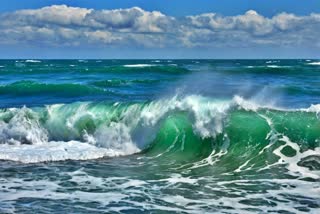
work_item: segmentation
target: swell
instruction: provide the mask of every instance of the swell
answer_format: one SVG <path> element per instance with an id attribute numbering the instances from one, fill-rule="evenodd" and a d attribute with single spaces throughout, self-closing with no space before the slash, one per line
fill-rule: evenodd
<path id="1" fill-rule="evenodd" d="M 237 74 L 247 74 L 245 73 L 252 74 L 261 74 L 282 75 L 289 75 L 287 74 L 296 75 L 304 75 L 304 77 L 307 73 L 312 75 L 314 74 L 318 75 L 318 70 L 311 67 L 301 66 L 274 66 L 270 65 L 262 66 L 258 65 L 260 66 L 247 66 L 228 68 L 224 68 L 220 70 L 224 73 Z"/>
<path id="2" fill-rule="evenodd" d="M 38 65 L 38 63 L 32 63 L 32 65 L 27 64 L 23 64 L 19 66 L 6 65 L 5 67 L 1 69 L 1 74 L 6 75 L 17 74 L 22 75 L 20 74 L 27 75 L 41 74 L 64 73 L 80 74 L 111 73 L 123 74 L 134 73 L 149 73 L 172 74 L 184 74 L 192 72 L 186 68 L 173 65 L 161 65 L 147 66 L 139 65 L 141 66 L 119 65 L 101 65 L 97 64 L 87 65 L 83 65 L 78 63 L 72 64 L 56 64 Z"/>
<path id="3" fill-rule="evenodd" d="M 320 97 L 320 89 L 319 89 L 316 87 L 307 87 L 291 86 L 284 86 L 279 88 L 280 91 L 284 91 L 288 94 L 295 95 L 303 94 L 310 95 L 319 95 Z"/>
<path id="4" fill-rule="evenodd" d="M 141 85 L 153 84 L 162 82 L 164 80 L 148 79 L 135 79 L 131 80 L 117 79 L 112 79 L 108 80 L 95 81 L 88 83 L 91 85 L 93 85 L 97 87 L 113 87 L 126 86 L 134 84 L 143 84 Z"/>
<path id="5" fill-rule="evenodd" d="M 59 84 L 45 83 L 41 83 L 33 81 L 20 81 L 9 84 L 0 86 L 0 95 L 22 96 L 43 95 L 49 96 L 53 95 L 65 97 L 81 96 L 110 93 L 110 92 L 102 90 L 102 89 L 91 86 L 79 84 L 65 83 Z"/>
<path id="6" fill-rule="evenodd" d="M 20 108 L 2 109 L 0 113 L 0 142 L 1 148 L 0 159 L 4 159 L 28 162 L 73 159 L 87 159 L 108 156 L 132 154 L 141 151 L 147 156 L 171 160 L 192 162 L 210 157 L 214 154 L 228 154 L 227 156 L 235 161 L 241 162 L 252 159 L 270 145 L 274 152 L 286 143 L 283 139 L 289 139 L 298 146 L 299 151 L 289 145 L 281 150 L 285 156 L 294 156 L 302 151 L 309 151 L 319 149 L 320 135 L 319 105 L 314 105 L 307 109 L 285 110 L 263 107 L 237 97 L 230 101 L 220 101 L 198 96 L 188 96 L 181 98 L 176 97 L 145 103 L 80 103 L 52 105 L 42 108 Z M 273 155 L 257 160 L 262 166 L 267 160 L 273 162 L 278 159 Z M 45 153 L 39 154 L 39 149 L 46 149 Z M 238 161 L 238 156 L 244 158 Z"/>
<path id="7" fill-rule="evenodd" d="M 106 67 L 103 69 L 99 68 L 89 69 L 85 71 L 80 71 L 83 72 L 90 72 L 94 73 L 97 72 L 104 73 L 102 72 L 111 73 L 122 73 L 127 74 L 125 73 L 139 72 L 154 73 L 173 74 L 185 74 L 190 72 L 191 71 L 187 69 L 183 67 L 182 67 L 167 65 L 144 66 L 133 66 L 120 65 L 116 66 L 110 66 Z"/>

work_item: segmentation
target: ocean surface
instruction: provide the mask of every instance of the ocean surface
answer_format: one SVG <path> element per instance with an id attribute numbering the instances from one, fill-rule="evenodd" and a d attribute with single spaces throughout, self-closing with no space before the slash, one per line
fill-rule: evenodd
<path id="1" fill-rule="evenodd" d="M 21 60 L 0 60 L 0 213 L 320 213 L 320 60 L 77 60 Z"/>

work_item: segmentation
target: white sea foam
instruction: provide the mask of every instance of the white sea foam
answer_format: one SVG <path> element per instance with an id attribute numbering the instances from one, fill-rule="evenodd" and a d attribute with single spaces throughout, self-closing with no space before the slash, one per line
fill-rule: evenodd
<path id="1" fill-rule="evenodd" d="M 309 65 L 320 65 L 320 62 L 309 62 L 311 63 L 306 63 Z"/>
<path id="2" fill-rule="evenodd" d="M 258 110 L 260 106 L 253 102 L 248 101 L 243 98 L 242 97 L 237 95 L 233 98 L 235 103 L 244 109 L 250 111 L 248 110 L 256 111 Z"/>
<path id="3" fill-rule="evenodd" d="M 284 67 L 286 66 L 273 65 L 267 65 L 268 68 L 277 68 Z"/>
<path id="4" fill-rule="evenodd" d="M 173 174 L 169 177 L 164 179 L 155 180 L 151 180 L 148 182 L 165 182 L 169 184 L 170 185 L 174 185 L 178 183 L 180 183 L 193 184 L 193 185 L 197 183 L 197 179 L 193 179 L 188 177 L 184 177 L 179 174 Z"/>
<path id="5" fill-rule="evenodd" d="M 123 65 L 123 67 L 134 68 L 145 67 L 149 67 L 158 66 L 154 64 L 129 64 L 127 65 Z"/>
<path id="6" fill-rule="evenodd" d="M 10 109 L 6 112 L 2 113 L 1 116 L 12 114 L 13 116 L 8 123 L 3 122 L 5 121 L 0 121 L 0 143 L 18 144 L 22 143 L 31 144 L 41 144 L 47 141 L 48 139 L 46 131 L 40 124 L 36 114 L 31 110 L 25 107 L 21 109 L 16 109 L 14 108 Z"/>
<path id="7" fill-rule="evenodd" d="M 320 148 L 318 147 L 313 150 L 308 150 L 304 152 L 300 152 L 300 148 L 298 144 L 291 141 L 287 136 L 284 136 L 279 140 L 285 142 L 285 144 L 277 148 L 273 153 L 277 155 L 280 158 L 276 164 L 287 164 L 286 168 L 287 168 L 289 172 L 288 173 L 294 176 L 307 177 L 318 179 L 320 178 L 320 171 L 318 170 L 314 170 L 312 171 L 305 167 L 299 166 L 299 161 L 303 160 L 305 158 L 313 156 L 316 156 L 320 154 Z M 293 157 L 289 157 L 285 155 L 281 152 L 283 148 L 288 147 L 289 147 L 295 151 L 296 153 Z"/>
<path id="8" fill-rule="evenodd" d="M 277 63 L 280 61 L 278 60 L 270 60 L 265 62 L 267 63 L 265 64 Z"/>
<path id="9" fill-rule="evenodd" d="M 305 108 L 299 109 L 299 111 L 310 112 L 316 113 L 316 115 L 320 120 L 320 104 L 312 104 L 309 108 Z"/>
<path id="10" fill-rule="evenodd" d="M 62 183 L 60 180 L 45 178 L 30 179 L 14 178 L 0 178 L 0 189 L 3 193 L 3 197 L 6 199 L 2 204 L 9 208 L 16 203 L 17 200 L 28 198 L 32 200 L 42 199 L 57 200 L 68 200 L 72 202 L 83 203 L 93 202 L 98 205 L 93 207 L 85 206 L 82 207 L 88 212 L 100 211 L 107 206 L 109 211 L 120 212 L 123 210 L 141 209 L 148 210 L 156 210 L 160 212 L 199 213 L 204 213 L 208 212 L 208 206 L 211 210 L 220 210 L 218 212 L 237 213 L 277 212 L 284 210 L 294 213 L 298 212 L 297 207 L 304 207 L 309 209 L 311 213 L 318 213 L 319 209 L 317 206 L 309 206 L 310 203 L 317 204 L 319 197 L 320 185 L 316 182 L 309 182 L 304 180 L 294 179 L 278 179 L 274 178 L 262 179 L 218 179 L 214 175 L 210 176 L 204 176 L 192 179 L 192 182 L 184 182 L 182 179 L 177 182 L 167 182 L 171 179 L 166 176 L 164 179 L 148 180 L 143 180 L 131 179 L 125 176 L 121 177 L 105 177 L 101 176 L 97 177 L 80 170 L 68 173 L 61 172 L 61 176 L 68 179 Z M 71 182 L 77 185 L 77 189 L 68 188 L 68 191 L 63 191 L 65 182 Z M 142 197 L 146 197 L 151 200 L 135 200 L 131 196 Z M 197 183 L 203 183 L 203 191 L 198 191 Z M 256 204 L 246 203 L 246 201 L 258 201 L 266 203 Z M 254 186 L 259 186 L 259 190 L 254 190 Z M 180 185 L 187 185 L 191 188 L 184 187 Z M 218 193 L 223 192 L 223 196 Z"/>
<path id="11" fill-rule="evenodd" d="M 34 60 L 30 59 L 29 60 L 25 60 L 25 62 L 30 63 L 40 63 L 42 61 L 38 60 Z"/>
<path id="12" fill-rule="evenodd" d="M 308 112 L 312 112 L 318 114 L 320 113 L 320 104 L 312 104 L 310 107 L 306 108 L 288 108 L 280 107 L 276 106 L 274 102 L 270 101 L 268 102 L 270 103 L 260 103 L 256 101 L 254 100 L 256 99 L 246 99 L 240 96 L 236 95 L 235 97 L 234 95 L 233 101 L 237 106 L 245 110 L 250 111 L 256 111 L 260 109 L 267 109 L 281 111 L 288 111 L 292 112 L 297 111 Z"/>
<path id="13" fill-rule="evenodd" d="M 32 163 L 50 161 L 73 160 L 82 160 L 95 159 L 105 157 L 110 157 L 126 155 L 134 153 L 139 151 L 139 148 L 134 148 L 130 151 L 131 150 L 122 151 L 121 149 L 101 148 L 95 146 L 90 144 L 76 141 L 62 142 L 51 141 L 49 142 L 43 143 L 40 145 L 37 144 L 33 145 L 18 145 L 0 144 L 0 160 L 6 160 L 17 161 L 25 163 Z"/>
<path id="14" fill-rule="evenodd" d="M 309 112 L 313 112 L 320 113 L 320 104 L 312 104 L 309 108 L 303 109 L 301 109 L 301 110 Z"/>
<path id="15" fill-rule="evenodd" d="M 287 68 L 291 66 L 287 66 L 281 65 L 282 66 L 278 65 L 269 65 L 270 64 L 267 62 L 265 63 L 269 64 L 265 66 L 244 66 L 247 68 L 265 68 L 263 67 L 272 68 Z"/>
<path id="16" fill-rule="evenodd" d="M 270 100 L 267 102 L 265 102 L 261 101 L 259 95 L 250 99 L 246 99 L 240 96 L 236 95 L 233 99 L 234 104 L 238 107 L 248 111 L 256 111 L 260 109 L 271 109 L 281 111 L 287 111 L 288 109 L 281 108 L 276 106 L 275 101 L 271 100 Z"/>
<path id="17" fill-rule="evenodd" d="M 6 183 L 6 186 L 1 186 L 0 190 L 8 190 L 5 192 L 9 192 L 9 194 L 6 194 L 6 198 L 5 203 L 10 204 L 10 202 L 23 198 L 30 198 L 35 199 L 39 198 L 44 199 L 67 200 L 75 201 L 88 202 L 93 202 L 98 203 L 105 206 L 112 202 L 116 203 L 124 199 L 127 195 L 117 192 L 111 192 L 113 191 L 98 193 L 100 192 L 88 192 L 79 190 L 67 193 L 59 191 L 59 188 L 64 188 L 57 182 L 44 179 L 36 181 L 37 180 L 25 180 L 18 178 L 14 179 L 7 180 L 5 179 L 0 179 L 0 183 Z M 16 187 L 21 189 L 18 191 L 16 191 Z M 22 186 L 23 184 L 23 188 L 19 188 Z M 11 191 L 13 188 L 15 191 Z M 94 210 L 96 209 L 90 208 Z"/>

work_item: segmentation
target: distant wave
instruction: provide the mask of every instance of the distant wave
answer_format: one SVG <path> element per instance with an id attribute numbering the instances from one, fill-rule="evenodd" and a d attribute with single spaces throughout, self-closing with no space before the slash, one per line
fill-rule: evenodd
<path id="1" fill-rule="evenodd" d="M 309 65 L 320 65 L 320 62 L 312 62 L 310 63 L 306 63 Z"/>
<path id="2" fill-rule="evenodd" d="M 290 66 L 284 65 L 276 65 L 270 64 L 272 65 L 265 65 L 251 66 L 244 66 L 247 68 L 290 68 Z"/>
<path id="3" fill-rule="evenodd" d="M 154 64 L 129 64 L 127 65 L 123 65 L 123 67 L 134 68 L 145 67 L 149 67 L 158 66 Z"/>
<path id="4" fill-rule="evenodd" d="M 226 73 L 230 73 L 234 74 L 247 73 L 266 74 L 277 74 L 281 75 L 290 73 L 292 74 L 297 73 L 301 73 L 301 69 L 298 67 L 286 65 L 259 65 L 255 66 L 249 65 L 251 66 L 243 66 L 240 70 L 240 68 L 224 70 L 221 72 Z M 308 70 L 304 72 L 314 72 L 314 70 Z"/>
<path id="5" fill-rule="evenodd" d="M 284 66 L 274 65 L 267 65 L 268 68 L 275 68 L 286 67 L 288 66 Z"/>
<path id="6" fill-rule="evenodd" d="M 266 64 L 276 63 L 280 61 L 274 60 L 268 60 L 270 61 L 266 61 Z"/>
<path id="7" fill-rule="evenodd" d="M 38 60 L 33 60 L 29 59 L 31 60 L 25 60 L 25 62 L 30 63 L 40 63 L 42 61 Z"/>
<path id="8" fill-rule="evenodd" d="M 107 68 L 104 72 L 109 72 L 130 73 L 134 71 L 135 72 L 150 72 L 155 73 L 174 74 L 184 74 L 190 72 L 192 72 L 186 68 L 173 65 L 164 65 L 144 64 L 136 64 L 134 65 L 127 65 L 111 66 Z M 93 72 L 95 71 L 90 71 Z"/>
<path id="9" fill-rule="evenodd" d="M 89 83 L 91 84 L 98 87 L 114 87 L 127 85 L 134 84 L 147 84 L 158 83 L 162 81 L 163 80 L 157 79 L 159 80 L 151 79 L 135 79 L 131 80 L 115 79 L 109 79 L 111 80 L 106 80 L 96 81 Z"/>
<path id="10" fill-rule="evenodd" d="M 279 89 L 278 90 L 286 92 L 286 93 L 295 95 L 300 94 L 319 95 L 320 97 L 320 88 L 316 87 L 309 87 L 291 86 L 281 86 L 277 88 L 275 88 L 275 90 Z"/>
<path id="11" fill-rule="evenodd" d="M 49 74 L 53 72 L 56 73 L 62 73 L 70 71 L 74 73 L 82 73 L 86 74 L 91 73 L 120 73 L 143 72 L 163 73 L 168 74 L 175 74 L 182 73 L 182 74 L 190 72 L 187 68 L 178 66 L 175 64 L 164 65 L 160 64 L 147 64 L 117 65 L 99 66 L 89 67 L 85 67 L 78 64 L 74 64 L 70 63 L 53 66 L 52 64 L 46 65 L 42 65 L 45 69 L 38 67 L 33 66 L 28 69 L 28 63 L 15 62 L 15 67 L 18 69 L 6 69 L 2 74 L 10 75 L 14 73 L 21 74 Z M 19 69 L 23 67 L 25 69 Z"/>
<path id="12" fill-rule="evenodd" d="M 103 94 L 108 92 L 101 89 L 91 86 L 79 84 L 64 83 L 60 84 L 42 83 L 31 81 L 19 81 L 10 84 L 4 85 L 0 85 L 0 94 L 5 95 L 24 96 L 39 95 L 43 95 L 50 96 L 55 95 L 64 97 L 77 96 L 82 96 L 96 94 Z"/>

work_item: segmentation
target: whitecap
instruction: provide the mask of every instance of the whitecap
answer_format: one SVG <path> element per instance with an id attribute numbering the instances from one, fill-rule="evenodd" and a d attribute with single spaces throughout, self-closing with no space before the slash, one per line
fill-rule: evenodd
<path id="1" fill-rule="evenodd" d="M 268 68 L 280 68 L 282 66 L 274 65 L 267 65 Z M 283 65 L 282 67 L 284 67 Z"/>
<path id="2" fill-rule="evenodd" d="M 133 68 L 144 67 L 149 67 L 156 66 L 158 65 L 150 64 L 129 64 L 127 65 L 123 65 L 123 67 Z"/>
<path id="3" fill-rule="evenodd" d="M 320 65 L 320 62 L 312 62 L 310 63 L 306 63 L 309 65 Z"/>
<path id="4" fill-rule="evenodd" d="M 270 61 L 266 61 L 266 64 L 276 63 L 280 61 L 274 60 L 268 60 Z"/>
<path id="5" fill-rule="evenodd" d="M 40 63 L 42 61 L 38 60 L 33 60 L 29 59 L 31 60 L 27 60 L 24 62 L 31 63 Z"/>

